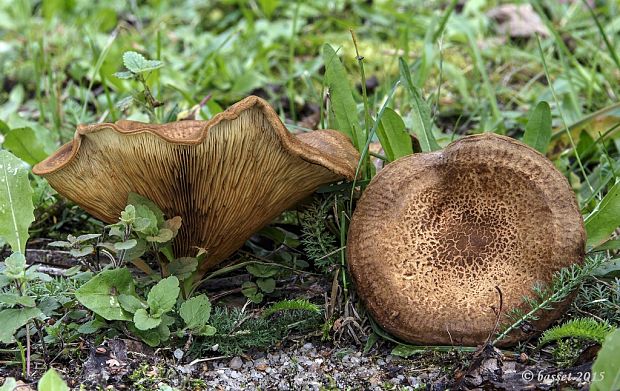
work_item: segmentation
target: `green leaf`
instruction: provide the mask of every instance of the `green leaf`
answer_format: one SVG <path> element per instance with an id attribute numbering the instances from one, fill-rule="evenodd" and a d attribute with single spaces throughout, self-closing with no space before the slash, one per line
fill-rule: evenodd
<path id="1" fill-rule="evenodd" d="M 20 159 L 31 165 L 34 165 L 45 159 L 53 150 L 53 144 L 46 135 L 40 135 L 31 128 L 30 127 L 13 129 L 6 134 L 2 146 L 6 149 L 10 151 Z"/>
<path id="2" fill-rule="evenodd" d="M 78 327 L 77 331 L 82 334 L 92 334 L 105 327 L 107 327 L 107 323 L 106 322 L 101 320 L 100 318 L 96 317 L 96 318 L 89 321 L 83 324 L 79 327 Z"/>
<path id="3" fill-rule="evenodd" d="M 391 352 L 392 355 L 395 355 L 400 357 L 407 358 L 417 353 L 424 352 L 424 348 L 417 346 L 403 344 L 399 344 L 393 348 Z"/>
<path id="4" fill-rule="evenodd" d="M 102 235 L 100 234 L 84 234 L 79 236 L 75 239 L 75 240 L 76 243 L 80 243 L 94 239 L 98 238 Z"/>
<path id="5" fill-rule="evenodd" d="M 211 304 L 207 296 L 203 294 L 190 298 L 181 305 L 180 314 L 188 329 L 196 330 L 200 329 L 207 324 L 211 313 Z"/>
<path id="6" fill-rule="evenodd" d="M 29 296 L 22 296 L 18 294 L 12 293 L 0 293 L 0 303 L 6 306 L 10 306 L 21 305 L 27 307 L 35 307 L 36 304 L 34 298 Z"/>
<path id="7" fill-rule="evenodd" d="M 328 43 L 323 46 L 323 58 L 325 66 L 325 82 L 329 90 L 331 103 L 329 117 L 331 128 L 339 130 L 350 138 L 358 151 L 365 147 L 366 141 L 366 136 L 359 124 L 359 120 L 357 106 L 354 100 L 346 71 L 335 51 Z"/>
<path id="8" fill-rule="evenodd" d="M 6 150 L 0 150 L 0 238 L 3 238 L 11 247 L 14 252 L 25 253 L 25 246 L 29 236 L 28 229 L 30 225 L 34 220 L 32 196 L 33 192 L 28 177 L 28 171 L 23 162 Z"/>
<path id="9" fill-rule="evenodd" d="M 38 386 L 38 391 L 69 391 L 69 387 L 67 385 L 54 369 L 50 368 L 43 376 L 39 381 Z"/>
<path id="10" fill-rule="evenodd" d="M 599 277 L 620 277 L 620 258 L 614 258 L 603 262 L 600 266 L 593 270 L 592 275 Z"/>
<path id="11" fill-rule="evenodd" d="M 0 311 L 0 323 L 3 327 L 0 327 L 0 342 L 5 344 L 12 343 L 14 333 L 33 319 L 44 315 L 38 308 L 34 307 L 35 308 L 23 308 L 7 309 Z"/>
<path id="12" fill-rule="evenodd" d="M 136 208 L 140 205 L 144 206 L 154 213 L 157 221 L 157 227 L 162 226 L 165 220 L 164 215 L 160 208 L 152 201 L 147 198 L 140 195 L 136 193 L 129 193 L 128 198 L 128 204 L 134 205 Z M 146 217 L 145 215 L 140 217 Z"/>
<path id="13" fill-rule="evenodd" d="M 217 331 L 217 330 L 214 326 L 208 325 L 204 325 L 203 327 L 198 330 L 195 331 L 196 336 L 197 335 L 204 336 L 214 336 Z"/>
<path id="14" fill-rule="evenodd" d="M 147 236 L 146 239 L 147 241 L 152 242 L 161 243 L 165 243 L 173 239 L 173 233 L 170 229 L 162 228 L 162 230 L 161 228 L 156 236 Z"/>
<path id="15" fill-rule="evenodd" d="M 395 111 L 390 108 L 385 108 L 381 121 L 377 129 L 377 135 L 389 162 L 391 162 L 401 157 L 409 155 L 413 153 L 412 144 L 410 135 L 406 132 L 405 125 L 402 119 Z"/>
<path id="16" fill-rule="evenodd" d="M 132 79 L 135 77 L 135 74 L 129 71 L 120 71 L 113 74 L 116 78 L 123 79 L 123 80 Z"/>
<path id="17" fill-rule="evenodd" d="M 133 320 L 136 328 L 140 330 L 149 330 L 159 326 L 162 320 L 160 317 L 155 318 L 155 317 L 150 316 L 148 312 L 145 309 L 141 308 L 135 312 Z"/>
<path id="18" fill-rule="evenodd" d="M 552 126 L 551 111 L 548 103 L 544 101 L 540 101 L 531 113 L 528 120 L 523 138 L 523 142 L 540 152 L 544 154 L 546 151 L 551 138 Z"/>
<path id="19" fill-rule="evenodd" d="M 170 273 L 175 276 L 182 281 L 188 279 L 197 268 L 198 266 L 198 259 L 191 257 L 183 257 L 174 260 L 169 263 L 168 268 Z"/>
<path id="20" fill-rule="evenodd" d="M 257 278 L 256 283 L 261 290 L 265 293 L 271 293 L 275 290 L 275 286 L 276 284 L 274 279 L 272 278 Z"/>
<path id="21" fill-rule="evenodd" d="M 136 217 L 136 210 L 134 205 L 130 204 L 125 207 L 125 208 L 121 213 L 120 220 L 125 223 L 128 224 L 132 224 L 134 221 Z M 120 232 L 115 232 L 116 235 Z"/>
<path id="22" fill-rule="evenodd" d="M 18 384 L 16 380 L 14 378 L 10 377 L 11 378 L 5 378 L 4 382 L 2 386 L 0 386 L 0 391 L 13 391 L 18 390 Z"/>
<path id="23" fill-rule="evenodd" d="M 118 296 L 118 300 L 122 308 L 128 312 L 133 314 L 140 309 L 144 309 L 147 307 L 140 299 L 132 295 L 122 294 Z"/>
<path id="24" fill-rule="evenodd" d="M 138 53 L 133 51 L 128 51 L 123 54 L 123 62 L 126 68 L 133 73 L 138 74 L 157 69 L 163 67 L 163 62 L 154 60 L 149 60 L 145 59 L 145 57 Z"/>
<path id="25" fill-rule="evenodd" d="M 591 213 L 585 220 L 585 226 L 587 234 L 587 245 L 595 247 L 599 245 L 609 238 L 609 237 L 620 225 L 620 182 L 617 182 L 609 191 L 605 197 L 601 201 L 594 212 Z"/>
<path id="26" fill-rule="evenodd" d="M 130 239 L 126 241 L 114 243 L 114 249 L 119 251 L 124 250 L 129 250 L 133 248 L 137 245 L 137 240 L 135 239 Z"/>
<path id="27" fill-rule="evenodd" d="M 131 320 L 133 316 L 122 308 L 118 299 L 119 295 L 123 294 L 132 296 L 135 295 L 135 286 L 134 281 L 128 269 L 123 268 L 119 269 L 107 270 L 101 272 L 76 290 L 75 295 L 77 299 L 81 304 L 102 317 L 107 320 Z"/>
<path id="28" fill-rule="evenodd" d="M 136 205 L 136 218 L 133 224 L 133 229 L 138 232 L 153 235 L 158 233 L 158 221 L 155 213 L 145 205 Z"/>
<path id="29" fill-rule="evenodd" d="M 278 273 L 280 269 L 277 266 L 258 264 L 252 264 L 245 267 L 248 272 L 256 277 L 260 277 L 264 278 L 271 277 Z"/>
<path id="30" fill-rule="evenodd" d="M 414 84 L 411 78 L 411 74 L 408 66 L 404 59 L 400 58 L 399 63 L 401 79 L 407 89 L 412 100 L 412 107 L 413 129 L 419 140 L 421 148 L 423 152 L 428 152 L 440 149 L 432 132 L 432 126 L 430 113 L 430 109 L 426 101 L 422 97 L 422 93 Z"/>
<path id="31" fill-rule="evenodd" d="M 70 251 L 70 255 L 77 258 L 85 256 L 93 253 L 94 251 L 94 246 L 90 245 L 87 245 L 82 247 L 78 249 L 71 249 Z"/>
<path id="32" fill-rule="evenodd" d="M 616 329 L 614 332 L 607 336 L 602 346 L 592 367 L 592 381 L 590 390 L 595 391 L 599 391 L 616 390 L 620 389 L 620 360 L 618 360 L 618 353 L 620 350 L 620 329 Z"/>
<path id="33" fill-rule="evenodd" d="M 178 297 L 180 291 L 178 278 L 175 276 L 170 276 L 158 282 L 150 291 L 147 298 L 147 302 L 149 306 L 151 314 L 156 317 L 171 310 L 174 306 Z"/>
<path id="34" fill-rule="evenodd" d="M 12 279 L 21 279 L 25 278 L 26 266 L 26 260 L 23 254 L 16 252 L 10 255 L 4 262 L 6 267 L 3 272 L 4 275 Z"/>
<path id="35" fill-rule="evenodd" d="M 268 308 L 263 311 L 261 315 L 264 318 L 266 318 L 277 312 L 294 310 L 301 311 L 307 311 L 316 313 L 320 313 L 321 311 L 320 307 L 315 304 L 311 303 L 306 299 L 294 299 L 292 300 L 283 300 L 273 304 Z"/>

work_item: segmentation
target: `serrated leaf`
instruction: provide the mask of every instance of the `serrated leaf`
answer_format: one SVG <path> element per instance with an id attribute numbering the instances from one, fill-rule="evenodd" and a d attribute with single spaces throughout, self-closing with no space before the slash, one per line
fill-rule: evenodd
<path id="1" fill-rule="evenodd" d="M 137 244 L 137 240 L 135 239 L 130 239 L 126 241 L 114 243 L 114 249 L 118 251 L 124 250 L 128 250 L 134 248 Z"/>
<path id="2" fill-rule="evenodd" d="M 39 381 L 38 386 L 38 391 L 69 391 L 69 387 L 67 385 L 54 369 L 50 368 L 43 376 Z"/>
<path id="3" fill-rule="evenodd" d="M 32 308 L 23 308 L 7 309 L 0 311 L 0 323 L 3 327 L 0 327 L 0 342 L 5 344 L 12 343 L 15 332 L 25 325 L 31 320 L 44 315 L 38 308 L 34 307 Z"/>
<path id="4" fill-rule="evenodd" d="M 276 284 L 274 279 L 272 278 L 257 278 L 256 283 L 261 290 L 266 293 L 272 293 L 275 289 Z"/>
<path id="5" fill-rule="evenodd" d="M 153 329 L 158 326 L 162 321 L 160 317 L 155 318 L 150 315 L 145 309 L 141 308 L 135 312 L 133 319 L 136 328 L 140 330 L 148 330 Z"/>
<path id="6" fill-rule="evenodd" d="M 196 335 L 205 336 L 212 336 L 216 334 L 217 330 L 214 326 L 208 325 L 204 325 L 202 328 L 196 331 L 195 332 Z"/>
<path id="7" fill-rule="evenodd" d="M 389 162 L 391 162 L 401 157 L 409 155 L 413 153 L 411 138 L 411 136 L 406 132 L 405 125 L 402 119 L 394 110 L 386 107 L 377 130 L 377 135 Z"/>
<path id="8" fill-rule="evenodd" d="M 174 306 L 178 297 L 180 291 L 178 278 L 175 276 L 170 276 L 158 282 L 150 291 L 147 298 L 147 302 L 149 306 L 151 314 L 156 317 L 171 310 Z"/>
<path id="9" fill-rule="evenodd" d="M 551 138 L 552 126 L 551 111 L 548 103 L 544 101 L 540 101 L 532 111 L 529 117 L 524 133 L 523 142 L 540 152 L 545 154 Z"/>
<path id="10" fill-rule="evenodd" d="M 401 82 L 403 82 L 412 100 L 412 108 L 413 130 L 416 134 L 420 143 L 421 148 L 423 152 L 428 152 L 437 150 L 440 148 L 432 132 L 432 125 L 430 111 L 427 102 L 423 99 L 421 91 L 414 84 L 412 80 L 408 65 L 401 57 L 399 63 Z"/>
<path id="11" fill-rule="evenodd" d="M 146 305 L 142 303 L 142 301 L 135 296 L 126 294 L 122 294 L 118 296 L 118 300 L 122 308 L 126 311 L 133 314 L 140 309 L 145 309 Z"/>
<path id="12" fill-rule="evenodd" d="M 0 150 L 0 238 L 4 239 L 11 247 L 14 252 L 24 253 L 26 243 L 29 237 L 28 229 L 30 225 L 34 220 L 34 208 L 32 200 L 33 191 L 28 178 L 28 170 L 23 162 L 6 150 Z"/>
<path id="13" fill-rule="evenodd" d="M 596 247 L 608 239 L 611 234 L 620 226 L 620 181 L 613 186 L 601 201 L 594 212 L 591 213 L 585 220 L 585 226 L 587 234 L 587 245 Z"/>
<path id="14" fill-rule="evenodd" d="M 107 320 L 131 320 L 133 316 L 121 307 L 118 297 L 120 294 L 135 295 L 135 285 L 132 277 L 129 271 L 125 268 L 115 269 L 102 271 L 76 290 L 75 295 L 78 301 L 87 308 Z"/>
<path id="15" fill-rule="evenodd" d="M 121 213 L 120 220 L 125 223 L 128 224 L 132 224 L 135 219 L 136 215 L 136 209 L 134 205 L 130 204 L 125 207 L 125 208 Z"/>
<path id="16" fill-rule="evenodd" d="M 145 57 L 138 53 L 133 51 L 126 51 L 123 56 L 123 62 L 125 66 L 129 71 L 133 73 L 138 74 L 157 69 L 163 67 L 163 62 L 155 60 L 149 60 L 145 59 Z"/>
<path id="17" fill-rule="evenodd" d="M 211 311 L 211 304 L 207 296 L 203 294 L 190 298 L 181 305 L 180 314 L 188 329 L 197 330 L 206 325 L 210 317 Z"/>

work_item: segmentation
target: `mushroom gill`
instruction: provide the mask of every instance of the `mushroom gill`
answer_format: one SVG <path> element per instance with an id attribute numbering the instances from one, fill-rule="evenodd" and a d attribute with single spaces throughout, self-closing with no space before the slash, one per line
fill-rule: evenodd
<path id="1" fill-rule="evenodd" d="M 491 134 L 464 137 L 441 151 L 406 156 L 388 165 L 370 183 L 357 205 L 350 227 L 347 246 L 349 267 L 361 297 L 372 315 L 386 330 L 406 341 L 423 344 L 478 345 L 485 341 L 494 328 L 496 317 L 493 308 L 500 307 L 496 285 L 503 293 L 502 322 L 507 311 L 523 305 L 522 296 L 531 295 L 534 284 L 549 284 L 554 272 L 584 259 L 585 232 L 574 194 L 567 181 L 549 160 L 531 148 L 510 138 Z M 560 315 L 567 302 L 552 311 L 542 314 L 535 327 L 545 328 Z M 523 338 L 524 334 L 512 333 L 501 343 L 511 344 Z"/>
<path id="2" fill-rule="evenodd" d="M 207 249 L 209 255 L 199 269 L 202 274 L 233 253 L 254 233 L 281 213 L 313 192 L 323 184 L 344 179 L 353 179 L 359 155 L 347 137 L 334 130 L 320 130 L 296 136 L 290 134 L 271 107 L 259 97 L 250 96 L 208 121 L 184 121 L 159 125 L 128 121 L 79 126 L 74 139 L 34 168 L 33 172 L 46 178 L 52 187 L 96 217 L 108 223 L 115 222 L 124 208 L 129 192 L 135 192 L 155 202 L 167 216 L 182 216 L 183 225 L 174 243 L 176 256 L 195 256 L 197 246 Z"/>

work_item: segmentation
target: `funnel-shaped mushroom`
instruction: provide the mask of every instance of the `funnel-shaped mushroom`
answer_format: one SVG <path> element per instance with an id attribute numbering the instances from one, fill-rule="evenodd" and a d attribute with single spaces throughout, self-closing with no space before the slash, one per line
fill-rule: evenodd
<path id="1" fill-rule="evenodd" d="M 423 344 L 476 345 L 483 343 L 494 329 L 496 318 L 493 309 L 499 308 L 498 286 L 503 294 L 502 322 L 506 322 L 505 312 L 523 305 L 522 296 L 531 295 L 534 283 L 549 284 L 554 272 L 584 259 L 585 231 L 575 197 L 567 181 L 544 156 L 518 141 L 491 133 L 464 138 L 451 144 L 443 151 L 411 155 L 389 164 L 369 184 L 357 206 L 350 226 L 347 249 L 350 269 L 360 295 L 374 318 L 388 331 L 406 341 Z M 562 307 L 542 315 L 535 327 L 545 328 L 561 313 Z M 512 333 L 501 343 L 510 344 L 524 336 Z"/>
<path id="2" fill-rule="evenodd" d="M 198 270 L 203 273 L 234 252 L 256 231 L 287 209 L 316 190 L 320 185 L 346 178 L 353 179 L 359 155 L 346 136 L 332 130 L 315 131 L 295 137 L 288 132 L 277 115 L 266 102 L 257 97 L 249 97 L 208 121 L 186 121 L 157 125 L 128 121 L 79 126 L 74 139 L 33 169 L 34 173 L 45 177 L 52 187 L 96 217 L 108 223 L 115 222 L 124 208 L 129 192 L 135 192 L 155 202 L 168 217 L 180 215 L 184 222 L 174 244 L 177 256 L 196 255 L 196 246 L 208 249 L 208 257 Z"/>

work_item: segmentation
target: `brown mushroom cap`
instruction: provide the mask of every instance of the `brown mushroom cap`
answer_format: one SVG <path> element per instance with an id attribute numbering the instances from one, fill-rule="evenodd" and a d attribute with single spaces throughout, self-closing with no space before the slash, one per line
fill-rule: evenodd
<path id="1" fill-rule="evenodd" d="M 310 194 L 323 184 L 354 176 L 359 155 L 346 136 L 334 130 L 313 131 L 296 137 L 289 133 L 271 107 L 259 97 L 250 96 L 208 121 L 184 121 L 160 125 L 154 125 L 131 121 L 122 121 L 78 127 L 74 140 L 33 168 L 33 172 L 46 178 L 52 187 L 96 217 L 108 223 L 115 222 L 126 205 L 128 194 L 134 192 L 146 197 L 156 203 L 168 217 L 179 215 L 184 221 L 175 242 L 175 255 L 180 256 L 196 255 L 196 246 L 208 249 L 208 257 L 200 267 L 201 272 L 208 270 L 239 248 L 255 232 L 282 212 Z"/>
<path id="2" fill-rule="evenodd" d="M 406 156 L 388 165 L 369 184 L 355 210 L 348 235 L 348 263 L 359 293 L 373 317 L 388 331 L 406 341 L 423 344 L 479 345 L 485 341 L 494 328 L 496 317 L 492 309 L 500 307 L 496 285 L 503 293 L 503 314 L 516 307 L 523 307 L 522 296 L 531 295 L 535 283 L 549 284 L 554 272 L 583 260 L 585 244 L 584 226 L 574 195 L 567 181 L 549 160 L 531 148 L 511 138 L 490 134 L 462 138 L 441 151 Z M 545 328 L 562 312 L 561 308 L 543 314 L 535 326 Z M 503 341 L 504 345 L 513 343 L 524 336 L 515 332 Z"/>

